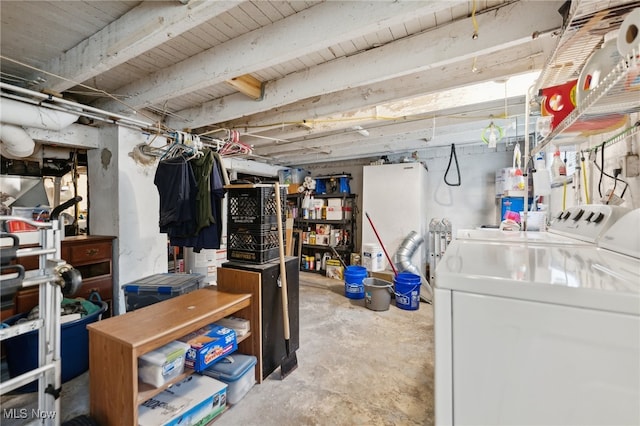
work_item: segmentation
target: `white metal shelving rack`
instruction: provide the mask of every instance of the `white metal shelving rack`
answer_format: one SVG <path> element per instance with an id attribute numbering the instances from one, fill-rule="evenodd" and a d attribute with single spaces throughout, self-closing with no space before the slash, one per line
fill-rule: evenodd
<path id="1" fill-rule="evenodd" d="M 39 286 L 39 313 L 38 318 L 0 329 L 0 341 L 39 329 L 39 342 L 38 367 L 21 375 L 0 383 L 0 396 L 31 382 L 38 381 L 38 408 L 24 415 L 33 421 L 28 424 L 51 425 L 60 425 L 61 361 L 60 356 L 61 334 L 60 320 L 62 293 L 60 285 L 64 282 L 60 277 L 60 267 L 69 267 L 65 262 L 59 259 L 61 246 L 61 232 L 58 220 L 44 223 L 13 216 L 0 216 L 0 221 L 13 220 L 22 221 L 36 227 L 40 235 L 40 247 L 17 249 L 15 254 L 16 258 L 39 255 L 39 270 L 26 271 L 21 287 Z"/>
<path id="2" fill-rule="evenodd" d="M 530 107 L 538 101 L 537 93 L 541 88 L 559 85 L 578 78 L 588 59 L 605 41 L 605 36 L 619 29 L 626 16 L 636 8 L 640 7 L 640 1 L 600 0 L 580 0 L 572 2 L 555 48 L 537 82 L 527 96 L 527 116 L 531 115 Z M 580 99 L 572 112 L 555 128 L 545 137 L 534 141 L 531 147 L 529 138 L 525 138 L 524 156 L 525 164 L 529 164 L 530 158 L 552 142 L 558 145 L 575 143 L 576 135 L 570 132 L 571 126 L 580 121 L 595 121 L 602 120 L 615 114 L 627 114 L 640 111 L 640 90 L 629 90 L 626 84 L 627 79 L 640 72 L 640 43 L 628 54 L 621 58 L 614 68 L 599 80 L 598 85 L 589 90 L 584 99 Z M 621 133 L 623 140 L 640 132 L 640 127 L 636 124 Z M 525 212 L 527 198 L 525 194 Z"/>

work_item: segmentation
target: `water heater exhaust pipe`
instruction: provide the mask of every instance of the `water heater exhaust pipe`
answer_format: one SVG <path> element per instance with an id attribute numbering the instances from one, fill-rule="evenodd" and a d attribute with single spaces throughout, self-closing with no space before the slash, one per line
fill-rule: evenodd
<path id="1" fill-rule="evenodd" d="M 433 291 L 427 279 L 422 274 L 419 268 L 411 263 L 411 259 L 416 251 L 424 242 L 424 238 L 414 231 L 411 231 L 399 246 L 394 256 L 394 263 L 398 271 L 406 271 L 416 275 L 420 276 L 423 288 L 427 290 L 429 297 L 423 297 L 421 291 L 421 296 L 425 301 L 430 302 L 433 298 Z"/>

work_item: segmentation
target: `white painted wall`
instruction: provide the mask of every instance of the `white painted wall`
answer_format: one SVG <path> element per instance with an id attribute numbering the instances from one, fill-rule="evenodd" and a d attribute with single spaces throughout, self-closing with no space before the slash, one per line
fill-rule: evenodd
<path id="1" fill-rule="evenodd" d="M 622 168 L 623 172 L 619 177 L 627 182 L 629 186 L 624 195 L 624 201 L 621 206 L 632 209 L 640 208 L 640 176 L 631 177 L 627 176 L 624 159 L 627 154 L 639 154 L 640 137 L 636 135 L 631 137 L 625 138 L 616 143 L 606 145 L 605 153 L 604 171 L 612 176 L 614 168 Z M 621 133 L 640 119 L 640 114 L 633 114 L 626 125 L 612 132 L 598 135 L 593 135 L 586 141 L 572 145 L 562 145 L 558 147 L 564 157 L 564 151 L 585 151 L 585 167 L 587 179 L 587 188 L 589 203 L 598 204 L 602 203 L 602 198 L 599 192 L 600 173 L 593 163 L 597 158 L 597 164 L 601 165 L 601 157 L 600 150 L 596 153 L 589 155 L 588 151 L 604 142 Z M 578 179 L 567 185 L 565 197 L 563 187 L 553 188 L 549 202 L 551 216 L 558 213 L 564 208 L 587 203 L 584 187 L 583 178 L 579 177 L 580 184 L 575 183 Z M 614 181 L 606 176 L 602 178 L 602 194 L 613 187 Z M 556 147 L 552 145 L 545 148 L 545 153 L 549 159 Z M 623 183 L 618 183 L 615 191 L 616 195 L 622 195 Z"/>
<path id="2" fill-rule="evenodd" d="M 103 148 L 89 151 L 89 164 L 90 200 L 89 213 L 91 234 L 100 235 L 115 235 L 114 284 L 114 308 L 118 314 L 126 311 L 121 286 L 140 278 L 156 273 L 167 272 L 167 241 L 166 234 L 159 234 L 159 195 L 153 182 L 156 166 L 140 166 L 128 155 L 136 145 L 145 141 L 144 136 L 139 132 L 123 127 L 109 127 L 101 131 Z"/>
<path id="3" fill-rule="evenodd" d="M 495 171 L 511 165 L 513 148 L 508 151 L 504 144 L 499 144 L 497 149 L 489 149 L 484 146 L 457 146 L 456 151 L 461 172 L 461 187 L 449 187 L 444 182 L 444 173 L 447 167 L 451 148 L 447 145 L 418 151 L 418 159 L 426 163 L 428 170 L 428 182 L 424 197 L 426 197 L 428 218 L 447 218 L 453 223 L 454 230 L 486 224 L 496 225 L 496 200 L 494 192 L 495 182 Z M 358 202 L 359 207 L 358 226 L 358 245 L 362 243 L 362 228 L 370 226 L 362 212 L 362 167 L 377 158 L 364 161 L 328 163 L 301 166 L 316 176 L 331 174 L 351 173 L 353 178 L 351 182 L 351 191 L 359 195 Z M 448 181 L 457 181 L 453 164 Z M 400 161 L 402 156 L 395 155 L 388 158 L 393 162 Z"/>
<path id="4" fill-rule="evenodd" d="M 495 171 L 512 165 L 513 146 L 508 148 L 503 144 L 499 144 L 496 149 L 488 149 L 484 145 L 472 146 L 456 146 L 456 153 L 461 175 L 460 186 L 450 186 L 445 183 L 444 178 L 451 153 L 451 146 L 425 150 L 424 156 L 430 174 L 429 185 L 425 195 L 428 199 L 428 210 L 430 217 L 439 219 L 446 218 L 452 223 L 454 235 L 458 229 L 475 227 L 483 225 L 497 225 L 497 204 L 495 194 Z M 458 180 L 455 171 L 455 161 L 452 161 L 451 167 L 446 179 L 453 184 Z"/>

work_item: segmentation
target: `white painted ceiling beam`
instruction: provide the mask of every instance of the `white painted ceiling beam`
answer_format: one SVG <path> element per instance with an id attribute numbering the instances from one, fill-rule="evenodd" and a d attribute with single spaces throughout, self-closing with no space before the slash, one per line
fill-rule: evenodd
<path id="1" fill-rule="evenodd" d="M 240 1 L 213 1 L 198 0 L 182 6 L 179 2 L 155 1 L 145 1 L 135 8 L 65 53 L 49 62 L 43 69 L 47 72 L 64 77 L 69 80 L 60 80 L 45 74 L 41 76 L 48 81 L 37 89 L 46 88 L 61 92 L 89 79 L 121 64 L 215 17 L 238 5 Z"/>
<path id="2" fill-rule="evenodd" d="M 471 122 L 462 125 L 458 124 L 444 126 L 441 122 L 436 128 L 435 134 L 431 134 L 431 129 L 427 128 L 401 134 L 392 134 L 388 137 L 374 139 L 362 138 L 358 142 L 319 146 L 314 149 L 301 149 L 274 155 L 274 160 L 288 166 L 296 166 L 306 164 L 330 161 L 331 162 L 367 157 L 375 158 L 383 155 L 409 153 L 413 151 L 442 146 L 447 146 L 453 143 L 457 145 L 483 145 L 480 136 L 482 131 L 489 122 Z M 522 123 L 518 122 L 517 130 L 506 128 L 510 123 L 505 120 L 495 120 L 495 124 L 505 127 L 505 139 L 523 135 L 524 119 L 521 119 Z M 517 107 L 524 115 L 524 103 Z M 504 139 L 498 143 L 505 143 Z"/>
<path id="3" fill-rule="evenodd" d="M 286 128 L 281 128 L 266 132 L 259 133 L 257 138 L 250 135 L 243 136 L 243 142 L 251 144 L 261 137 L 274 137 L 288 141 L 300 138 L 312 138 L 317 134 L 349 129 L 356 125 L 369 129 L 370 126 L 392 117 L 414 119 L 436 113 L 443 109 L 448 109 L 459 106 L 462 99 L 466 105 L 472 105 L 493 100 L 504 100 L 505 96 L 512 97 L 523 93 L 505 92 L 504 84 L 494 81 L 485 82 L 481 91 L 477 86 L 469 86 L 450 88 L 446 84 L 455 84 L 457 75 L 444 72 L 439 79 L 445 80 L 442 76 L 449 76 L 450 82 L 442 82 L 440 92 L 434 92 L 401 101 L 391 102 L 332 116 L 325 116 L 316 122 L 312 119 L 306 121 L 308 128 L 301 125 L 292 125 Z M 509 114 L 508 108 L 498 115 Z M 248 133 L 256 134 L 255 130 Z"/>
<path id="4" fill-rule="evenodd" d="M 477 141 L 480 141 L 480 131 L 492 121 L 488 118 L 484 120 L 476 116 L 480 110 L 484 116 L 499 115 L 504 109 L 504 102 L 498 101 L 473 105 L 473 113 L 465 118 L 464 112 L 458 108 L 440 112 L 435 120 L 427 119 L 403 122 L 381 123 L 377 127 L 369 128 L 369 137 L 363 137 L 354 131 L 286 143 L 271 143 L 253 147 L 256 154 L 266 156 L 306 150 L 311 153 L 313 149 L 326 150 L 336 146 L 343 146 L 355 149 L 377 140 L 387 141 L 391 139 L 397 140 L 426 139 L 442 138 L 460 131 L 472 128 L 477 130 Z M 513 114 L 524 114 L 524 97 L 517 97 L 510 100 L 508 107 Z"/>
<path id="5" fill-rule="evenodd" d="M 240 129 L 244 124 L 249 124 L 253 127 L 247 132 L 270 137 L 294 138 L 314 133 L 314 119 L 324 118 L 345 111 L 351 111 L 341 115 L 345 118 L 356 118 L 358 113 L 363 107 L 378 105 L 387 102 L 412 98 L 418 95 L 425 95 L 455 88 L 481 81 L 492 81 L 531 71 L 542 69 L 548 56 L 552 51 L 555 41 L 550 37 L 541 37 L 532 45 L 526 44 L 518 48 L 497 52 L 477 58 L 476 63 L 477 73 L 469 72 L 473 64 L 473 60 L 466 60 L 443 67 L 436 73 L 430 70 L 401 77 L 364 87 L 360 87 L 315 97 L 282 107 L 274 112 L 270 111 L 228 122 L 223 126 Z M 304 120 L 310 121 L 310 127 L 305 130 L 299 127 L 283 130 L 284 123 L 302 122 Z M 257 126 L 272 126 L 273 130 L 266 127 L 263 131 Z M 243 141 L 251 141 L 251 137 L 245 137 Z M 352 124 L 364 124 L 364 121 Z"/>
<path id="6" fill-rule="evenodd" d="M 59 131 L 47 130 L 32 128 L 25 128 L 26 133 L 35 141 L 63 147 L 73 147 L 89 149 L 100 147 L 100 133 L 98 128 L 77 124 L 73 124 Z"/>
<path id="7" fill-rule="evenodd" d="M 278 172 L 281 168 L 281 167 L 255 161 L 238 158 L 223 157 L 223 164 L 226 169 L 230 171 L 240 172 L 241 173 L 268 177 L 277 176 Z"/>
<path id="8" fill-rule="evenodd" d="M 142 108 L 155 104 L 220 83 L 232 78 L 276 65 L 333 45 L 401 23 L 409 19 L 447 9 L 458 3 L 467 3 L 461 0 L 436 2 L 409 1 L 383 2 L 325 2 L 216 46 L 204 52 L 119 89 L 118 92 L 130 94 L 125 103 L 135 108 Z M 122 105 L 111 100 L 99 102 L 97 106 L 104 109 L 119 111 Z M 158 82 L 171 82 L 171 84 L 158 84 Z"/>
<path id="9" fill-rule="evenodd" d="M 471 59 L 530 41 L 534 33 L 546 33 L 561 26 L 563 20 L 557 10 L 562 1 L 516 2 L 477 17 L 481 35 L 474 41 L 469 35 L 473 25 L 470 18 L 458 21 L 412 37 L 405 38 L 359 54 L 331 61 L 266 84 L 262 102 L 251 102 L 234 95 L 204 104 L 198 108 L 182 110 L 176 115 L 186 118 L 186 122 L 178 123 L 171 120 L 168 124 L 174 128 L 187 127 L 196 128 L 265 111 L 304 99 L 324 94 L 380 82 L 392 78 L 441 67 L 466 59 Z"/>
<path id="10" fill-rule="evenodd" d="M 438 146 L 446 146 L 451 144 L 464 145 L 471 143 L 477 145 L 483 144 L 480 139 L 478 129 L 469 129 L 453 133 L 446 131 L 449 138 L 445 141 L 434 140 L 426 142 L 424 137 L 427 131 L 418 131 L 410 133 L 372 141 L 362 140 L 358 143 L 336 145 L 315 150 L 306 150 L 275 155 L 274 159 L 282 164 L 293 165 L 299 165 L 322 162 L 332 162 L 367 157 L 377 158 L 383 155 L 396 155 Z"/>

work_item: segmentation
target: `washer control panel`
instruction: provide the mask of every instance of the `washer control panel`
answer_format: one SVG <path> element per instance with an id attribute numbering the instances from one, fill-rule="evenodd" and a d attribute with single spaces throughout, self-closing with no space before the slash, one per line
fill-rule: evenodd
<path id="1" fill-rule="evenodd" d="M 559 213 L 552 218 L 548 231 L 557 234 L 566 236 L 587 242 L 596 243 L 601 236 L 620 218 L 630 211 L 630 209 L 618 206 L 594 204 L 571 207 Z"/>

